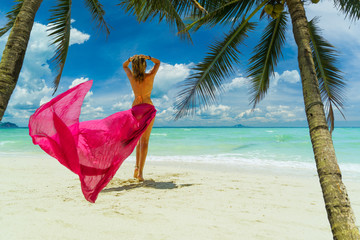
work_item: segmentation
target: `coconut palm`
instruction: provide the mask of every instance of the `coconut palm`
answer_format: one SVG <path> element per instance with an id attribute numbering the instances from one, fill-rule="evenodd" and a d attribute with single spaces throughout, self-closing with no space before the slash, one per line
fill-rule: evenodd
<path id="1" fill-rule="evenodd" d="M 43 0 L 15 0 L 16 3 L 13 8 L 6 16 L 8 20 L 7 24 L 2 28 L 0 28 L 0 37 L 11 30 L 10 34 L 3 53 L 0 64 L 0 122 L 4 114 L 12 93 L 15 88 L 22 66 L 36 13 Z M 54 82 L 54 93 L 57 90 L 65 63 L 70 41 L 70 35 L 71 13 L 72 0 L 57 0 L 57 5 L 51 9 L 51 16 L 49 20 L 49 34 L 53 39 L 52 44 L 56 45 L 56 50 L 52 61 L 57 72 Z M 109 28 L 104 19 L 104 11 L 102 6 L 98 0 L 85 0 L 84 2 L 97 25 L 97 27 L 105 31 L 108 36 Z"/>
<path id="2" fill-rule="evenodd" d="M 204 26 L 226 25 L 230 26 L 230 30 L 224 37 L 222 41 L 217 41 L 210 46 L 210 51 L 202 62 L 193 67 L 194 72 L 184 83 L 183 88 L 179 93 L 175 106 L 177 111 L 175 118 L 177 119 L 195 112 L 195 108 L 199 106 L 206 106 L 213 103 L 222 88 L 223 81 L 234 72 L 235 67 L 240 64 L 239 55 L 243 41 L 256 26 L 254 18 L 260 15 L 260 20 L 268 22 L 249 62 L 247 76 L 250 80 L 251 102 L 254 108 L 266 95 L 271 77 L 282 53 L 282 48 L 286 42 L 285 35 L 290 16 L 294 36 L 298 49 L 298 60 L 302 84 L 306 117 L 308 121 L 310 136 L 327 213 L 334 239 L 360 239 L 359 229 L 355 226 L 355 219 L 337 161 L 331 135 L 334 125 L 334 106 L 340 111 L 343 107 L 343 101 L 345 81 L 336 65 L 337 53 L 333 46 L 323 38 L 317 25 L 317 19 L 307 21 L 304 3 L 310 0 L 224 0 L 220 1 L 210 0 L 203 0 L 196 2 L 208 12 L 190 5 L 194 1 L 166 0 L 153 1 L 131 0 L 123 0 L 119 3 L 126 10 L 135 14 L 140 22 L 159 15 L 161 20 L 165 20 L 170 23 L 176 22 L 178 29 L 182 35 L 191 29 L 195 31 Z M 357 21 L 360 17 L 360 2 L 356 0 L 334 0 L 335 6 L 350 19 Z M 195 19 L 193 23 L 184 28 L 180 16 L 185 16 Z M 314 4 L 320 0 L 312 0 Z"/>

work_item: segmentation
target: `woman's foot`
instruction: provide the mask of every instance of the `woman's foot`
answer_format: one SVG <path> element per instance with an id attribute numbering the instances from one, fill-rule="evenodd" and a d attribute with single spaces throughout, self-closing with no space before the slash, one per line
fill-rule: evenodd
<path id="1" fill-rule="evenodd" d="M 132 176 L 136 179 L 137 179 L 139 170 L 139 167 L 137 166 L 135 166 L 134 172 L 134 176 Z"/>
<path id="2" fill-rule="evenodd" d="M 143 182 L 144 180 L 143 176 L 141 175 L 143 174 L 139 174 L 136 178 L 138 181 Z"/>
<path id="3" fill-rule="evenodd" d="M 143 180 L 144 182 L 144 177 L 143 179 L 142 173 L 139 173 L 139 167 L 137 166 L 135 166 L 134 173 L 134 178 L 137 179 L 137 180 L 142 182 Z"/>

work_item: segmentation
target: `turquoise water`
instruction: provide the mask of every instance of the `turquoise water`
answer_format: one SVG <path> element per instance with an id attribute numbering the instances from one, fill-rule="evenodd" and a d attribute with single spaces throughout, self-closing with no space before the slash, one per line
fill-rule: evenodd
<path id="1" fill-rule="evenodd" d="M 299 168 L 315 168 L 311 144 L 307 128 L 154 128 L 151 135 L 149 154 L 149 158 L 153 161 L 203 162 L 212 163 L 246 165 L 267 167 L 268 166 Z M 333 134 L 333 138 L 338 160 L 343 171 L 349 171 L 360 175 L 360 128 L 336 128 Z M 28 128 L 21 128 L 19 129 L 0 129 L 0 158 L 11 155 L 16 156 L 22 154 L 44 154 L 38 146 L 34 146 L 28 134 Z"/>

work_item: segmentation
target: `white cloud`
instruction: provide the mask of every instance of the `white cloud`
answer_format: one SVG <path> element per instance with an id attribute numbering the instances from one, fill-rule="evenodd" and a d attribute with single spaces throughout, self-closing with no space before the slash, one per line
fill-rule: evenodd
<path id="1" fill-rule="evenodd" d="M 74 79 L 69 87 L 69 89 L 78 85 L 87 81 L 89 81 L 89 78 L 86 78 L 82 77 L 80 78 Z M 86 94 L 85 99 L 86 100 L 88 100 L 90 97 L 91 95 L 92 97 L 93 93 L 94 92 L 90 91 Z"/>
<path id="2" fill-rule="evenodd" d="M 98 105 L 96 100 L 92 99 L 93 93 L 93 91 L 89 91 L 86 95 L 84 99 L 83 104 L 81 108 L 81 112 L 80 119 L 82 121 L 95 119 L 104 117 L 107 115 L 104 110 L 102 106 L 96 106 Z M 83 77 L 79 78 L 74 79 L 69 87 L 69 89 L 87 81 L 89 81 L 89 78 Z"/>
<path id="3" fill-rule="evenodd" d="M 293 70 L 291 71 L 285 70 L 281 75 L 277 72 L 275 72 L 273 77 L 271 80 L 271 82 L 273 86 L 277 86 L 279 82 L 283 82 L 295 84 L 294 83 L 300 82 L 300 76 L 297 70 Z"/>
<path id="4" fill-rule="evenodd" d="M 70 46 L 74 44 L 82 44 L 88 40 L 90 39 L 90 35 L 82 32 L 78 30 L 75 28 L 71 28 L 70 33 Z"/>
<path id="5" fill-rule="evenodd" d="M 91 120 L 103 117 L 105 116 L 103 107 L 98 106 L 100 107 L 93 107 L 90 103 L 86 102 L 85 101 L 81 109 L 81 121 L 87 120 Z"/>
<path id="6" fill-rule="evenodd" d="M 131 108 L 134 98 L 134 94 L 132 93 L 133 94 L 122 95 L 119 101 L 112 105 L 112 109 L 115 110 L 119 111 L 123 111 Z"/>
<path id="7" fill-rule="evenodd" d="M 198 114 L 200 118 L 208 119 L 206 118 L 215 118 L 224 120 L 228 120 L 232 118 L 229 117 L 230 111 L 230 106 L 219 104 L 221 105 L 211 105 L 205 108 L 199 109 L 196 112 L 197 116 Z"/>
<path id="8" fill-rule="evenodd" d="M 221 104 L 219 105 L 212 105 L 207 108 L 202 110 L 198 110 L 198 113 L 201 114 L 207 114 L 213 116 L 221 115 L 226 112 L 230 110 L 230 107 L 225 105 L 221 105 Z"/>
<path id="9" fill-rule="evenodd" d="M 282 78 L 284 82 L 293 83 L 301 82 L 300 81 L 300 76 L 297 70 L 295 70 L 289 71 L 287 70 L 283 72 L 281 76 L 281 80 Z"/>
<path id="10" fill-rule="evenodd" d="M 232 79 L 233 80 L 229 83 L 227 83 L 223 84 L 224 90 L 226 91 L 230 91 L 235 90 L 242 87 L 247 85 L 248 83 L 249 85 L 249 80 L 246 78 L 242 77 L 239 77 Z"/>
<path id="11" fill-rule="evenodd" d="M 38 89 L 39 84 L 40 85 L 44 78 L 52 81 L 52 73 L 48 62 L 54 56 L 55 46 L 51 45 L 51 37 L 49 37 L 47 32 L 48 26 L 35 22 L 33 26 L 28 45 L 24 61 L 17 85 L 31 89 L 33 88 Z M 3 51 L 9 34 L 0 38 L 0 55 Z M 83 36 L 76 31 L 74 31 L 78 34 L 72 37 L 74 42 L 78 43 L 82 42 Z"/>
<path id="12" fill-rule="evenodd" d="M 42 105 L 50 101 L 52 98 L 48 96 L 43 96 L 45 97 L 41 98 L 40 103 L 40 105 Z"/>
<path id="13" fill-rule="evenodd" d="M 164 109 L 158 110 L 158 111 L 156 115 L 157 122 L 158 121 L 167 122 L 173 120 L 173 116 L 174 118 L 175 111 L 173 107 L 169 107 Z"/>
<path id="14" fill-rule="evenodd" d="M 17 118 L 28 118 L 41 104 L 45 103 L 45 99 L 51 99 L 51 96 L 53 89 L 47 86 L 43 79 L 40 85 L 37 89 L 29 89 L 24 87 L 18 86 L 15 89 L 12 95 L 7 109 L 7 113 Z"/>
<path id="15" fill-rule="evenodd" d="M 237 115 L 236 119 L 246 123 L 253 122 L 262 122 L 266 123 L 273 122 L 273 123 L 280 122 L 286 122 L 301 121 L 305 120 L 304 112 L 303 108 L 295 106 L 275 105 L 271 105 L 273 106 L 268 106 L 261 108 L 249 109 Z"/>
<path id="16" fill-rule="evenodd" d="M 73 87 L 78 85 L 87 81 L 89 81 L 89 78 L 88 78 L 80 77 L 82 78 L 78 78 L 72 81 L 72 83 L 69 87 L 69 89 Z"/>
<path id="17" fill-rule="evenodd" d="M 242 112 L 236 116 L 236 118 L 241 119 L 246 118 L 244 119 L 249 118 L 255 116 L 257 114 L 261 114 L 262 112 L 263 111 L 259 108 L 254 108 L 256 109 L 249 109 L 243 112 Z"/>
<path id="18" fill-rule="evenodd" d="M 153 95 L 157 96 L 161 96 L 165 94 L 178 83 L 185 80 L 189 75 L 190 73 L 190 67 L 194 64 L 178 64 L 172 65 L 165 63 L 161 63 L 160 67 L 156 76 L 156 78 L 154 84 Z"/>
<path id="19" fill-rule="evenodd" d="M 345 15 L 343 14 L 334 6 L 333 1 L 321 1 L 317 4 L 310 4 L 307 8 L 307 16 L 309 20 L 316 16 L 320 16 L 320 20 L 319 25 L 323 30 L 323 34 L 325 35 L 325 38 L 337 46 L 337 44 L 354 46 L 355 45 L 360 46 L 360 24 L 357 22 L 352 22 L 348 19 L 345 19 Z"/>
<path id="20" fill-rule="evenodd" d="M 267 113 L 264 116 L 270 119 L 280 119 L 286 121 L 291 121 L 300 120 L 298 119 L 300 115 L 304 115 L 304 111 L 303 108 L 299 107 L 294 107 L 288 106 L 281 105 L 277 106 L 267 106 L 266 109 Z M 303 121 L 304 116 L 301 118 Z"/>
<path id="21" fill-rule="evenodd" d="M 82 44 L 90 39 L 90 35 L 86 33 L 82 32 L 77 29 L 73 27 L 71 27 L 70 32 L 70 41 L 69 46 L 76 44 Z M 52 24 L 48 24 L 46 27 L 47 31 L 48 29 L 47 34 L 48 34 L 52 32 L 50 29 L 52 26 Z M 73 23 L 76 21 L 73 19 L 71 19 L 71 23 Z M 51 38 L 50 36 L 49 39 Z M 43 26 L 45 26 L 44 24 Z"/>
<path id="22" fill-rule="evenodd" d="M 131 108 L 132 104 L 132 102 L 130 101 L 120 101 L 112 105 L 112 109 L 120 111 L 123 111 L 128 109 Z"/>

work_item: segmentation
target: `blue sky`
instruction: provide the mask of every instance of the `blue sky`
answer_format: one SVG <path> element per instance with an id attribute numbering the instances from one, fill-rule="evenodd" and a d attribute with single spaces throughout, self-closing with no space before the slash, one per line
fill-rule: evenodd
<path id="1" fill-rule="evenodd" d="M 249 104 L 248 81 L 245 77 L 246 64 L 254 45 L 258 41 L 264 26 L 265 22 L 260 23 L 255 31 L 251 33 L 245 45 L 240 47 L 242 54 L 242 64 L 238 65 L 236 73 L 224 82 L 225 92 L 220 95 L 217 103 L 206 109 L 198 109 L 195 116 L 183 118 L 175 122 L 171 119 L 174 112 L 172 106 L 179 89 L 178 85 L 190 75 L 192 66 L 203 59 L 208 50 L 208 46 L 215 40 L 220 40 L 226 30 L 220 26 L 212 29 L 204 29 L 192 34 L 193 44 L 182 40 L 176 35 L 176 31 L 164 23 L 159 24 L 156 19 L 149 23 L 138 23 L 133 16 L 127 14 L 113 1 L 102 1 L 106 12 L 106 20 L 112 26 L 111 33 L 107 39 L 103 33 L 96 30 L 90 16 L 82 1 L 73 1 L 71 43 L 66 64 L 57 94 L 62 92 L 79 83 L 92 78 L 94 83 L 90 93 L 86 97 L 82 110 L 81 121 L 105 117 L 115 112 L 130 109 L 133 98 L 130 85 L 122 68 L 122 63 L 130 56 L 137 54 L 151 55 L 161 60 L 161 67 L 156 77 L 152 97 L 158 111 L 155 126 L 231 126 L 239 123 L 248 126 L 306 126 L 301 84 L 297 62 L 297 51 L 290 26 L 286 35 L 287 41 L 283 51 L 284 58 L 279 63 L 274 76 L 271 80 L 270 88 L 264 100 L 252 112 Z M 49 46 L 50 40 L 46 31 L 49 15 L 49 9 L 56 1 L 44 1 L 37 14 L 24 63 L 17 86 L 10 101 L 3 120 L 13 122 L 21 126 L 27 126 L 28 118 L 39 106 L 52 98 L 52 81 L 55 74 L 49 65 L 49 60 L 53 56 L 54 48 Z M 352 22 L 348 20 L 334 8 L 332 1 L 322 1 L 318 4 L 306 4 L 307 16 L 309 20 L 316 16 L 320 16 L 320 26 L 326 39 L 336 46 L 340 53 L 339 66 L 348 82 L 346 92 L 347 100 L 345 106 L 346 122 L 337 112 L 335 126 L 360 126 L 360 96 L 358 92 L 360 88 L 360 66 L 360 23 Z M 7 0 L 0 3 L 0 27 L 6 23 L 5 15 L 12 7 L 13 1 Z M 0 52 L 1 56 L 9 34 L 0 38 Z"/>

